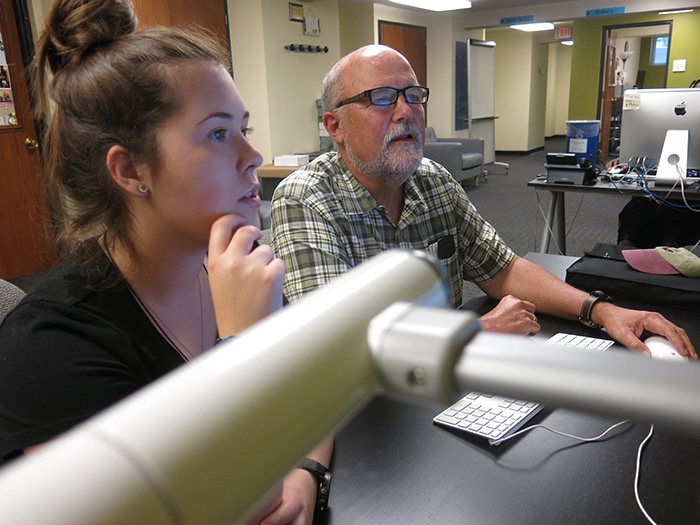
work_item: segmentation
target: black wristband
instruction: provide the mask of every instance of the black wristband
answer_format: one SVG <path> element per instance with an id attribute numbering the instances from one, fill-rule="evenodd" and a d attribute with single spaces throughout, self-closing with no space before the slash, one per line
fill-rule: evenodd
<path id="1" fill-rule="evenodd" d="M 598 290 L 590 293 L 582 305 L 579 317 L 580 322 L 585 325 L 593 328 L 602 329 L 603 325 L 598 324 L 592 321 L 592 311 L 595 304 L 600 300 L 608 302 L 612 302 L 612 298 L 600 290 Z"/>
<path id="2" fill-rule="evenodd" d="M 314 477 L 317 483 L 317 487 L 316 510 L 321 511 L 325 511 L 328 507 L 329 498 L 332 475 L 329 469 L 328 469 L 318 462 L 309 458 L 305 458 L 299 467 L 298 467 L 311 473 Z"/>

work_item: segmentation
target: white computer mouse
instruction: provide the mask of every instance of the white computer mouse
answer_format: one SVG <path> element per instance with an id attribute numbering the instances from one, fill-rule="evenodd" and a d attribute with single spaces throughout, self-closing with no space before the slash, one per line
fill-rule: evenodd
<path id="1" fill-rule="evenodd" d="M 678 353 L 673 344 L 664 337 L 655 335 L 656 336 L 651 336 L 644 341 L 651 352 L 651 356 L 656 359 L 673 360 L 685 361 L 688 358 Z"/>

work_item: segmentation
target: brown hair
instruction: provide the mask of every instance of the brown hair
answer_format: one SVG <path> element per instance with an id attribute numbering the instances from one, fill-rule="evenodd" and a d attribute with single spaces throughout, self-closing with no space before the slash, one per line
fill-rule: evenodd
<path id="1" fill-rule="evenodd" d="M 38 117 L 47 121 L 43 155 L 47 187 L 58 232 L 60 254 L 76 256 L 81 264 L 89 265 L 99 250 L 96 243 L 84 241 L 101 235 L 108 249 L 117 240 L 133 252 L 134 246 L 130 234 L 131 215 L 125 195 L 112 179 L 106 167 L 106 154 L 113 145 L 122 145 L 139 161 L 154 167 L 158 161 L 156 128 L 179 109 L 181 104 L 176 91 L 176 78 L 181 67 L 188 63 L 206 61 L 228 67 L 227 55 L 215 38 L 203 33 L 170 28 L 149 28 L 137 31 L 137 19 L 128 0 L 56 0 L 47 14 L 46 26 L 38 45 L 39 49 L 34 68 Z"/>

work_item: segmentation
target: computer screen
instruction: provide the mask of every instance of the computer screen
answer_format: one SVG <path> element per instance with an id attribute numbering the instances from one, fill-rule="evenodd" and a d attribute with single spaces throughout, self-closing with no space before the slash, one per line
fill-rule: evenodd
<path id="1" fill-rule="evenodd" d="M 687 165 L 683 167 L 688 170 L 700 170 L 700 89 L 682 88 L 667 88 L 665 89 L 629 89 L 625 91 L 623 102 L 621 128 L 620 162 L 627 162 L 631 159 L 642 157 L 654 160 L 653 166 L 658 166 L 661 161 L 661 155 L 668 130 L 688 130 L 688 152 Z M 692 173 L 688 173 L 689 176 L 697 176 Z"/>

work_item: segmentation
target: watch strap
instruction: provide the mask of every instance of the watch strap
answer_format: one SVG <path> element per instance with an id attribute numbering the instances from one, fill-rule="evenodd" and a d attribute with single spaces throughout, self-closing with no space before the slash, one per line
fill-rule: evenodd
<path id="1" fill-rule="evenodd" d="M 317 481 L 317 487 L 316 510 L 321 511 L 325 511 L 328 507 L 329 498 L 332 475 L 331 471 L 320 463 L 310 458 L 305 458 L 298 467 L 311 473 Z"/>
<path id="2" fill-rule="evenodd" d="M 593 308 L 598 301 L 612 302 L 612 298 L 600 290 L 592 291 L 582 305 L 579 317 L 580 322 L 585 325 L 593 328 L 602 329 L 603 325 L 593 322 L 592 317 L 592 312 Z"/>

